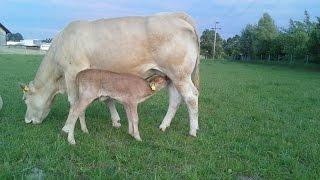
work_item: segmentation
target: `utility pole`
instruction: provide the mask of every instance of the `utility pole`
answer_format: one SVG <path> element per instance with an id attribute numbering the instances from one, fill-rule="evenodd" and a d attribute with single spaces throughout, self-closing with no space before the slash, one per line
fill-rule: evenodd
<path id="1" fill-rule="evenodd" d="M 211 29 L 214 30 L 214 34 L 213 49 L 213 60 L 215 57 L 215 52 L 216 50 L 215 51 L 216 47 L 215 49 L 216 43 L 216 38 L 217 30 L 220 29 L 218 30 L 222 29 L 217 27 L 217 24 L 220 22 L 216 21 L 215 23 L 215 27 Z"/>

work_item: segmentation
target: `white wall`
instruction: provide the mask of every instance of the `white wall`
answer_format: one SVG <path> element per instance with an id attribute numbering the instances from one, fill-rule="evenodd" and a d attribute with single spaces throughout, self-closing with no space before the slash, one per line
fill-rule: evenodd
<path id="1" fill-rule="evenodd" d="M 2 45 L 6 45 L 6 33 L 1 27 L 0 29 L 0 47 Z"/>

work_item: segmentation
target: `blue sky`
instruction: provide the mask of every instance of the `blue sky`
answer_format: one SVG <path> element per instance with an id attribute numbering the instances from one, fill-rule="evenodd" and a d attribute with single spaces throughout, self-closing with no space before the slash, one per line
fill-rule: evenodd
<path id="1" fill-rule="evenodd" d="M 290 18 L 297 20 L 303 19 L 303 11 L 307 9 L 314 20 L 316 16 L 320 16 L 320 0 L 225 0 L 184 0 L 177 0 L 173 1 L 167 0 L 119 0 L 115 1 L 105 0 L 14 0 L 1 0 L 0 7 L 0 22 L 13 32 L 18 32 L 22 33 L 25 39 L 30 38 L 45 39 L 43 38 L 52 37 L 64 28 L 70 21 L 82 19 L 90 20 L 102 18 L 115 17 L 131 15 L 146 15 L 159 12 L 178 11 L 184 11 L 190 14 L 197 22 L 198 31 L 201 32 L 207 28 L 211 28 L 216 20 L 220 22 L 219 26 L 222 28 L 219 32 L 224 39 L 240 33 L 243 27 L 249 23 L 256 23 L 264 12 L 268 12 L 274 19 L 278 27 L 287 27 Z"/>

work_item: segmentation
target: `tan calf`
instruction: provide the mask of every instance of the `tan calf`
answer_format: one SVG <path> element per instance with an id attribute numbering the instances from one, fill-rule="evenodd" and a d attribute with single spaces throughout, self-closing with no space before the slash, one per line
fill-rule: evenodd
<path id="1" fill-rule="evenodd" d="M 80 115 L 84 114 L 85 110 L 90 103 L 94 100 L 98 98 L 104 97 L 108 97 L 116 100 L 123 104 L 125 108 L 128 120 L 129 133 L 137 140 L 141 141 L 141 140 L 138 128 L 138 120 L 137 107 L 138 103 L 142 102 L 152 95 L 157 91 L 167 86 L 168 79 L 166 77 L 158 76 L 154 76 L 146 80 L 134 75 L 128 74 L 121 74 L 103 70 L 91 69 L 87 69 L 82 71 L 77 74 L 76 79 L 78 87 L 78 99 L 74 105 L 70 109 L 67 121 L 69 123 L 70 130 L 68 134 L 68 140 L 70 144 L 75 144 L 74 133 L 74 128 L 77 120 Z M 86 128 L 85 121 L 80 118 L 80 122 L 82 127 Z"/>

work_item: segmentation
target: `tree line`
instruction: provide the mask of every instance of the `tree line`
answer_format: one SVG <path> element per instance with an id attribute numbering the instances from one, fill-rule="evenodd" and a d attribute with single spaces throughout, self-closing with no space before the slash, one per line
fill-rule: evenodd
<path id="1" fill-rule="evenodd" d="M 6 36 L 7 41 L 11 41 L 20 42 L 18 41 L 23 40 L 23 36 L 19 33 L 8 33 Z"/>
<path id="2" fill-rule="evenodd" d="M 236 35 L 225 40 L 217 32 L 217 37 L 215 58 L 228 58 L 234 60 L 258 60 L 281 61 L 287 61 L 292 63 L 298 61 L 306 63 L 320 63 L 320 17 L 317 17 L 315 23 L 311 19 L 309 13 L 305 11 L 303 21 L 294 20 L 290 19 L 288 28 L 278 28 L 275 24 L 275 22 L 268 13 L 264 13 L 257 24 L 249 24 L 241 31 L 240 35 Z M 213 58 L 213 46 L 214 30 L 205 30 L 200 38 L 201 55 L 207 58 Z"/>
<path id="3" fill-rule="evenodd" d="M 18 41 L 24 40 L 24 39 L 21 33 L 8 33 L 6 36 L 6 40 L 9 41 L 20 42 Z M 46 43 L 51 43 L 53 39 L 51 38 L 47 38 L 40 41 Z"/>

